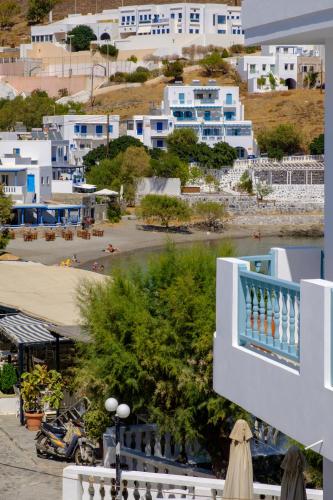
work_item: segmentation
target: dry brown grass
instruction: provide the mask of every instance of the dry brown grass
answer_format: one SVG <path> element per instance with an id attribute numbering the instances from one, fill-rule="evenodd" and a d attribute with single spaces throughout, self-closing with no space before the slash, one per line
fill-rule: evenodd
<path id="1" fill-rule="evenodd" d="M 255 133 L 266 127 L 272 127 L 282 123 L 292 123 L 302 132 L 304 145 L 323 131 L 324 123 L 324 95 L 318 90 L 299 90 L 277 93 L 270 93 L 262 95 L 250 94 L 243 90 L 241 92 L 241 98 L 245 108 L 245 118 L 253 121 Z M 96 105 L 93 112 L 106 112 L 119 114 L 122 119 L 126 119 L 135 114 L 148 114 L 153 106 L 158 107 L 163 96 L 163 91 L 166 81 L 149 86 L 144 85 L 138 88 L 122 89 L 96 98 Z M 189 83 L 194 79 L 199 79 L 204 84 L 208 79 L 199 70 L 185 74 L 184 83 Z M 218 85 L 234 85 L 233 80 L 227 76 L 220 76 L 216 78 Z M 87 113 L 91 112 L 91 108 L 87 106 Z"/>

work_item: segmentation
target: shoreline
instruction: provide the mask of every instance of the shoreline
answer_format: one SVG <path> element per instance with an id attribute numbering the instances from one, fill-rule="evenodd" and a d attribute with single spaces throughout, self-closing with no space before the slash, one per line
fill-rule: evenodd
<path id="1" fill-rule="evenodd" d="M 95 261 L 102 262 L 107 262 L 111 259 L 116 259 L 121 256 L 132 255 L 138 252 L 163 248 L 168 240 L 178 245 L 220 240 L 237 240 L 249 238 L 253 239 L 253 234 L 260 232 L 262 238 L 268 237 L 287 238 L 321 238 L 323 231 L 323 216 L 318 214 L 308 215 L 301 215 L 269 215 L 237 216 L 229 223 L 223 231 L 218 233 L 192 229 L 190 233 L 179 233 L 156 231 L 147 231 L 139 229 L 139 221 L 125 220 L 116 225 L 104 224 L 100 226 L 105 232 L 102 238 L 93 237 L 89 240 L 82 240 L 76 237 L 71 241 L 66 241 L 59 237 L 54 242 L 47 242 L 42 238 L 32 242 L 23 242 L 23 238 L 17 238 L 9 243 L 7 251 L 25 260 L 29 260 L 49 265 L 59 264 L 63 259 L 70 258 L 75 254 L 81 263 L 75 266 L 85 269 Z M 102 252 L 111 242 L 114 247 L 121 249 L 115 254 L 109 254 Z"/>

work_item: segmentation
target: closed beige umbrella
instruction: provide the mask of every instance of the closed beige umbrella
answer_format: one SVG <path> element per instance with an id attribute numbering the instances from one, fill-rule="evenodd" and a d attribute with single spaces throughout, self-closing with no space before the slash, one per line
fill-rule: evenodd
<path id="1" fill-rule="evenodd" d="M 291 446 L 288 450 L 280 467 L 284 470 L 281 486 L 281 500 L 306 500 L 306 494 L 305 483 L 303 473 L 306 465 L 305 458 L 297 446 Z"/>
<path id="2" fill-rule="evenodd" d="M 223 499 L 228 500 L 254 500 L 253 485 L 253 470 L 251 453 L 249 441 L 252 438 L 252 434 L 248 424 L 245 420 L 240 419 L 236 422 L 232 431 L 229 437 L 232 441 L 230 451 L 229 464 L 224 488 Z"/>

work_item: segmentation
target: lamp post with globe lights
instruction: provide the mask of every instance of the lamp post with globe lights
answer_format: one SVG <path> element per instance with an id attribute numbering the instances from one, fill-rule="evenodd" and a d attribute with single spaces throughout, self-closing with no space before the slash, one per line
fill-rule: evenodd
<path id="1" fill-rule="evenodd" d="M 130 414 L 130 407 L 126 404 L 118 404 L 118 401 L 114 398 L 110 397 L 105 402 L 105 409 L 110 413 L 114 413 L 116 414 L 112 417 L 115 424 L 116 442 L 116 485 L 117 497 L 119 496 L 120 488 L 121 473 L 120 458 L 120 419 L 126 419 Z"/>

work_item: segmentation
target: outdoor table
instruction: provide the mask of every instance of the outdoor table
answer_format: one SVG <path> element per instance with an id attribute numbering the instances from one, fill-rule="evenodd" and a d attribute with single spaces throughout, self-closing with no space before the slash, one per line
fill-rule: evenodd
<path id="1" fill-rule="evenodd" d="M 45 240 L 48 241 L 54 241 L 55 239 L 55 233 L 53 232 L 46 232 L 45 235 Z"/>
<path id="2" fill-rule="evenodd" d="M 86 239 L 86 240 L 90 239 L 91 235 L 90 232 L 85 230 L 86 231 L 82 231 L 82 239 Z"/>
<path id="3" fill-rule="evenodd" d="M 97 229 L 93 229 L 92 231 L 92 235 L 98 237 L 103 237 L 104 235 L 104 230 Z"/>

